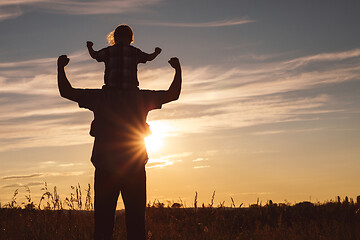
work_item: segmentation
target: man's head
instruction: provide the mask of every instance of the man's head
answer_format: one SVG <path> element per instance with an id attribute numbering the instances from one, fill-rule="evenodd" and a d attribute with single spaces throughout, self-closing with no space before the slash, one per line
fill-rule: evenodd
<path id="1" fill-rule="evenodd" d="M 119 25 L 114 31 L 109 34 L 107 38 L 110 45 L 113 45 L 117 43 L 122 43 L 131 44 L 133 41 L 133 32 L 130 26 L 123 24 L 124 25 Z"/>

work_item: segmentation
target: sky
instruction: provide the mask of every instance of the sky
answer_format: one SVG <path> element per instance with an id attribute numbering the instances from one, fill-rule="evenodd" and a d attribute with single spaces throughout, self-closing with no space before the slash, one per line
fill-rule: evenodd
<path id="1" fill-rule="evenodd" d="M 93 139 L 89 134 L 92 113 L 61 97 L 58 92 L 56 81 L 56 58 L 65 53 L 72 59 L 66 69 L 70 81 L 75 88 L 100 88 L 103 83 L 104 65 L 91 59 L 86 50 L 86 41 L 93 41 L 96 50 L 107 46 L 106 35 L 120 24 L 129 24 L 134 30 L 134 45 L 149 54 L 157 47 L 162 47 L 162 53 L 153 61 L 139 66 L 138 74 L 141 89 L 168 89 L 173 77 L 173 70 L 166 61 L 176 55 L 182 64 L 183 76 L 183 88 L 180 99 L 150 113 L 148 119 L 153 133 L 152 146 L 148 145 L 150 158 L 147 167 L 147 184 L 148 201 L 181 202 L 188 207 L 193 206 L 196 191 L 199 203 L 209 204 L 215 190 L 214 206 L 223 203 L 230 207 L 232 198 L 236 205 L 271 201 L 295 203 L 303 201 L 322 202 L 332 200 L 337 196 L 354 198 L 360 194 L 360 30 L 359 1 L 307 1 L 201 0 L 197 1 L 153 0 L 92 1 L 72 0 L 0 0 L 0 204 L 9 202 L 15 190 L 19 191 L 18 202 L 22 202 L 29 186 L 35 205 L 39 202 L 45 182 L 50 190 L 56 186 L 62 200 L 70 196 L 71 188 L 79 183 L 83 189 L 93 182 L 94 168 L 90 161 Z M 124 205 L 119 201 L 118 208 Z"/>

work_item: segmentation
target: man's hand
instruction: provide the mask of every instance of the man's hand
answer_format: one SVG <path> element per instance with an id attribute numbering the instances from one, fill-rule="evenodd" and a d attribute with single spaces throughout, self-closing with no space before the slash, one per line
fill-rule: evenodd
<path id="1" fill-rule="evenodd" d="M 178 58 L 177 57 L 173 57 L 168 61 L 172 68 L 173 67 L 175 69 L 175 73 L 174 78 L 169 88 L 166 92 L 166 94 L 163 100 L 164 100 L 163 104 L 173 101 L 177 100 L 179 97 L 181 91 L 182 79 L 182 73 L 180 63 Z"/>
<path id="2" fill-rule="evenodd" d="M 162 49 L 158 47 L 155 48 L 155 53 L 158 55 L 161 53 Z"/>
<path id="3" fill-rule="evenodd" d="M 178 58 L 176 57 L 172 57 L 174 58 L 171 58 L 168 62 L 174 69 L 179 70 L 180 68 L 180 63 Z"/>
<path id="4" fill-rule="evenodd" d="M 61 57 L 60 55 L 57 61 L 58 67 L 64 67 L 69 63 L 70 59 L 65 55 L 61 55 Z"/>
<path id="5" fill-rule="evenodd" d="M 87 48 L 92 48 L 93 46 L 93 42 L 89 41 L 85 42 L 87 43 Z"/>

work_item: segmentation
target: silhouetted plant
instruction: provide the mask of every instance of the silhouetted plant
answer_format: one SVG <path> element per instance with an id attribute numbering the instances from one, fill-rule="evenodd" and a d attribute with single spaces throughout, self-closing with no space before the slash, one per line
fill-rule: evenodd
<path id="1" fill-rule="evenodd" d="M 232 201 L 231 207 L 236 208 L 235 203 L 233 198 L 231 196 L 231 203 Z"/>
<path id="2" fill-rule="evenodd" d="M 173 203 L 171 206 L 171 208 L 178 208 L 182 207 L 182 204 L 178 203 Z"/>
<path id="3" fill-rule="evenodd" d="M 27 201 L 28 202 L 22 204 L 25 206 L 25 209 L 31 210 L 35 209 L 35 206 L 32 200 L 31 196 L 31 192 L 29 187 L 27 186 L 25 186 L 26 192 L 29 194 L 25 195 L 25 197 Z"/>
<path id="4" fill-rule="evenodd" d="M 64 201 L 64 202 L 71 210 L 75 210 L 76 208 L 79 210 L 83 209 L 82 208 L 82 195 L 80 185 L 79 183 L 77 186 L 71 186 L 71 189 L 74 191 L 70 193 L 70 198 L 66 197 Z"/>
<path id="5" fill-rule="evenodd" d="M 215 195 L 215 191 L 214 191 L 211 198 L 211 202 L 209 206 L 211 209 L 213 206 Z"/>
<path id="6" fill-rule="evenodd" d="M 194 208 L 197 209 L 197 200 L 198 194 L 199 193 L 195 192 L 194 204 Z"/>
<path id="7" fill-rule="evenodd" d="M 40 210 L 42 205 L 41 205 L 43 201 L 47 197 L 45 205 L 43 208 L 45 210 L 55 210 L 54 196 L 53 195 L 48 189 L 47 182 L 45 182 L 43 188 L 40 189 L 43 191 L 44 191 L 39 202 L 38 209 Z M 52 207 L 51 208 L 51 203 L 54 206 Z M 55 189 L 53 190 L 56 190 L 56 186 Z"/>
<path id="8" fill-rule="evenodd" d="M 85 210 L 90 211 L 88 210 L 93 210 L 93 206 L 91 194 L 91 186 L 92 185 L 88 184 L 88 189 L 86 191 L 87 195 L 86 193 L 85 209 Z"/>
<path id="9" fill-rule="evenodd" d="M 10 202 L 6 204 L 5 205 L 6 208 L 17 208 L 21 207 L 17 204 L 17 200 L 18 190 L 17 188 L 14 192 L 14 193 Z"/>

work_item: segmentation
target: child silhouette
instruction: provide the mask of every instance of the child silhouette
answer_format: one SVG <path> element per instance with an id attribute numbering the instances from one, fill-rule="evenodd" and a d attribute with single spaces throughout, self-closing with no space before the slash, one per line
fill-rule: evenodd
<path id="1" fill-rule="evenodd" d="M 87 40 L 87 46 L 90 56 L 100 62 L 105 62 L 105 68 L 104 81 L 105 85 L 122 89 L 138 89 L 139 84 L 137 76 L 137 65 L 140 63 L 145 63 L 153 60 L 161 53 L 161 49 L 157 47 L 154 52 L 150 54 L 146 53 L 131 45 L 133 41 L 133 32 L 129 25 L 119 25 L 115 30 L 108 35 L 108 42 L 112 45 L 96 52 L 93 48 L 93 42 Z"/>

